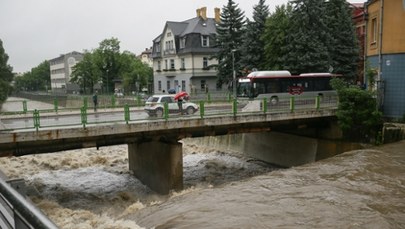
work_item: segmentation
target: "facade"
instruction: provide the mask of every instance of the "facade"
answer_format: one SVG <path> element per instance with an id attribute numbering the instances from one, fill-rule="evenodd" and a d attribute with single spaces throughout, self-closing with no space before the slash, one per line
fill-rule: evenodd
<path id="1" fill-rule="evenodd" d="M 217 75 L 216 69 L 212 66 L 218 64 L 217 59 L 211 59 L 211 56 L 220 50 L 216 47 L 216 25 L 219 20 L 219 8 L 215 8 L 215 18 L 207 18 L 206 13 L 206 7 L 197 10 L 197 17 L 181 22 L 166 22 L 162 33 L 157 38 L 153 40 L 153 48 L 152 52 L 154 75 L 154 93 L 164 93 L 170 91 L 185 91 L 192 94 L 204 91 L 216 89 Z"/>
<path id="2" fill-rule="evenodd" d="M 377 95 L 380 107 L 385 117 L 392 118 L 402 118 L 405 113 L 405 22 L 405 0 L 368 0 L 365 5 L 367 16 L 365 52 L 366 50 L 366 60 L 371 67 L 376 69 L 378 73 L 377 80 Z"/>
<path id="3" fill-rule="evenodd" d="M 152 51 L 152 47 L 150 48 L 146 48 L 138 57 L 141 61 L 142 63 L 146 64 L 150 67 L 152 68 L 153 66 Z"/>
<path id="4" fill-rule="evenodd" d="M 50 72 L 51 84 L 52 92 L 57 93 L 79 93 L 80 89 L 78 85 L 69 82 L 71 77 L 72 69 L 75 64 L 79 62 L 83 59 L 83 54 L 75 51 L 71 52 L 72 53 L 63 54 L 56 58 L 49 60 L 50 66 Z"/>

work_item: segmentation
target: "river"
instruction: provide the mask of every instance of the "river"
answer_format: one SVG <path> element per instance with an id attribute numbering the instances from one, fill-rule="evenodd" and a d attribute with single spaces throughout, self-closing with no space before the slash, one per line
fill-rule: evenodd
<path id="1" fill-rule="evenodd" d="M 10 178 L 23 178 L 27 185 L 27 194 L 33 202 L 61 228 L 123 228 L 325 228 L 405 228 L 405 141 L 385 145 L 362 150 L 351 151 L 326 159 L 306 165 L 285 169 L 277 168 L 235 152 L 225 152 L 191 143 L 185 139 L 183 145 L 184 180 L 185 190 L 164 196 L 156 194 L 137 180 L 128 169 L 127 145 L 75 150 L 47 154 L 5 158 L 0 158 L 0 169 Z"/>

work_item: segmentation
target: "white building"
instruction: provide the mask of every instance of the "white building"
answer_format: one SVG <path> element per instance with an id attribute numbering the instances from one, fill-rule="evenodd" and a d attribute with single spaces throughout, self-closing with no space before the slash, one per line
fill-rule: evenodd
<path id="1" fill-rule="evenodd" d="M 51 84 L 52 92 L 61 93 L 70 93 L 79 92 L 80 90 L 79 86 L 75 84 L 69 83 L 70 80 L 73 66 L 74 66 L 83 59 L 83 54 L 78 52 L 74 51 L 70 53 L 63 54 L 56 58 L 49 60 L 50 66 L 50 72 Z"/>
<path id="2" fill-rule="evenodd" d="M 153 66 L 152 49 L 152 46 L 150 49 L 146 48 L 138 57 L 141 61 L 142 63 L 146 64 L 150 67 L 152 68 Z"/>
<path id="3" fill-rule="evenodd" d="M 211 59 L 212 55 L 218 52 L 219 48 L 215 47 L 216 37 L 216 26 L 220 19 L 220 8 L 214 8 L 215 18 L 207 18 L 206 13 L 206 7 L 197 10 L 197 17 L 181 22 L 166 22 L 163 31 L 157 38 L 153 40 L 153 48 L 152 52 L 154 75 L 154 93 L 161 93 L 168 92 L 170 89 L 178 91 L 185 91 L 189 93 L 216 89 L 217 71 L 213 66 L 218 64 L 217 59 Z"/>

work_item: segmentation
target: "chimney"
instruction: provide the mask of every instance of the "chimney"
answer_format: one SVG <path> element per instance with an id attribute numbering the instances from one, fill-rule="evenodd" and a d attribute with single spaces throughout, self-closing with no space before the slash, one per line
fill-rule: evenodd
<path id="1" fill-rule="evenodd" d="M 201 15 L 201 10 L 199 9 L 196 10 L 197 16 L 198 17 L 202 16 Z"/>
<path id="2" fill-rule="evenodd" d="M 220 8 L 215 8 L 214 10 L 215 14 L 215 18 L 214 18 L 217 24 L 218 23 L 220 22 Z"/>
<path id="3" fill-rule="evenodd" d="M 200 15 L 202 19 L 207 20 L 207 7 L 203 7 L 199 10 L 201 10 L 201 15 Z"/>

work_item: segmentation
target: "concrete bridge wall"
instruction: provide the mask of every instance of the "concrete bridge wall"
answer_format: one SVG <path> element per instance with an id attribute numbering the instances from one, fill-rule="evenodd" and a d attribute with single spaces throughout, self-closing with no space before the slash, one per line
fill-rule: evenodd
<path id="1" fill-rule="evenodd" d="M 343 142 L 336 140 L 329 140 L 306 137 L 290 134 L 278 132 L 266 132 L 262 133 L 253 133 L 239 134 L 220 136 L 212 136 L 199 138 L 187 139 L 187 143 L 199 144 L 222 150 L 241 152 L 251 157 L 265 161 L 269 163 L 285 167 L 297 166 L 323 159 L 348 151 L 361 148 L 361 144 Z"/>

